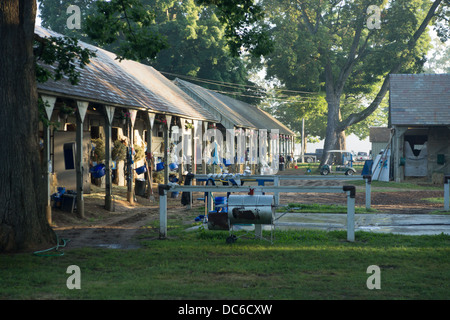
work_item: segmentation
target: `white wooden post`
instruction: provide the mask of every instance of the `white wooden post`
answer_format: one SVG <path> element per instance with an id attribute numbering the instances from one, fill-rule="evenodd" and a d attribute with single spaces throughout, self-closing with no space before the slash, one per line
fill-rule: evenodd
<path id="1" fill-rule="evenodd" d="M 444 209 L 445 211 L 449 211 L 450 209 L 450 176 L 445 176 L 444 185 Z"/>
<path id="2" fill-rule="evenodd" d="M 127 165 L 128 169 L 127 186 L 127 200 L 130 204 L 134 204 L 134 170 L 133 170 L 135 165 L 128 162 Z M 130 118 L 128 129 L 129 131 L 129 139 L 128 144 L 129 150 L 133 150 L 132 149 L 134 145 L 134 129 L 135 119 L 136 121 L 137 110 L 129 110 Z M 130 157 L 132 160 L 132 153 Z"/>
<path id="3" fill-rule="evenodd" d="M 148 192 L 147 192 L 149 199 L 153 199 L 153 188 L 152 190 L 153 177 L 152 173 L 153 167 L 153 163 L 152 163 L 154 160 L 152 152 L 152 144 L 153 130 L 154 122 L 156 114 L 152 113 L 148 113 L 149 127 L 147 131 L 147 151 L 146 158 L 148 153 L 149 156 L 150 154 L 150 159 L 147 164 L 148 164 L 148 177 L 147 186 Z"/>
<path id="4" fill-rule="evenodd" d="M 355 240 L 355 224 L 354 220 L 355 216 L 355 187 L 353 186 L 347 187 L 349 186 L 345 186 L 344 185 L 343 190 L 347 192 L 347 241 L 354 242 Z"/>
<path id="5" fill-rule="evenodd" d="M 77 189 L 76 193 L 77 197 L 77 212 L 80 218 L 84 218 L 84 214 L 83 181 L 84 168 L 83 153 L 83 125 L 86 113 L 89 103 L 84 101 L 77 101 L 77 106 L 78 114 L 77 112 L 76 135 L 76 183 Z"/>
<path id="6" fill-rule="evenodd" d="M 366 209 L 370 209 L 371 207 L 371 176 L 364 176 L 366 186 L 365 195 L 365 199 Z"/>
<path id="7" fill-rule="evenodd" d="M 277 207 L 280 203 L 279 193 L 278 191 L 274 193 L 275 199 L 275 204 Z M 279 176 L 275 175 L 274 178 L 274 186 L 276 187 L 280 186 L 280 181 Z"/>
<path id="8" fill-rule="evenodd" d="M 164 177 L 164 183 L 167 185 L 169 182 L 169 165 L 168 161 L 169 141 L 171 123 L 172 116 L 170 115 L 165 115 L 166 122 L 166 126 L 164 126 Z"/>
<path id="9" fill-rule="evenodd" d="M 206 168 L 207 164 L 206 160 L 209 159 L 209 155 L 206 155 L 206 151 L 209 145 L 209 141 L 208 143 L 205 139 L 208 123 L 207 121 L 203 121 L 202 124 L 202 135 L 201 139 L 202 143 L 202 149 L 201 147 L 202 153 L 202 173 L 205 174 L 207 173 L 207 169 Z"/>
<path id="10" fill-rule="evenodd" d="M 52 172 L 51 167 L 51 144 L 50 142 L 51 130 L 50 126 L 44 126 L 44 166 L 45 166 L 44 170 L 46 186 L 46 217 L 49 224 L 53 223 L 52 222 L 51 197 L 51 176 Z M 44 102 L 46 102 L 46 106 L 45 108 L 48 120 L 51 121 L 51 117 L 54 107 L 56 101 L 56 97 L 42 95 L 41 97 Z"/>
<path id="11" fill-rule="evenodd" d="M 160 229 L 159 238 L 164 240 L 167 236 L 167 190 L 165 185 L 160 185 L 158 189 L 159 195 L 160 216 Z"/>
<path id="12" fill-rule="evenodd" d="M 184 166 L 185 165 L 184 160 L 184 153 L 188 150 L 185 150 L 184 145 L 185 139 L 184 135 L 185 129 L 186 119 L 182 118 L 180 118 L 180 120 L 181 128 L 179 128 L 179 132 L 181 137 L 181 141 L 177 143 L 180 148 L 182 152 L 178 152 L 180 151 L 177 147 L 177 152 L 180 157 L 178 160 L 179 168 L 178 177 L 180 184 L 183 180 Z"/>
<path id="13" fill-rule="evenodd" d="M 111 170 L 111 149 L 112 145 L 111 138 L 111 125 L 113 120 L 115 108 L 111 106 L 104 106 L 105 110 L 105 159 L 106 179 L 105 188 L 105 209 L 109 211 L 113 211 L 112 200 L 112 191 Z"/>

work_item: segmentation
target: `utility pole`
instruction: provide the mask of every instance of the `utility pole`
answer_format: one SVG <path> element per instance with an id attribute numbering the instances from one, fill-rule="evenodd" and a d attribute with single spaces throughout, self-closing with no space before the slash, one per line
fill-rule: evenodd
<path id="1" fill-rule="evenodd" d="M 305 120 L 306 119 L 302 118 L 302 125 L 301 142 L 301 159 L 303 164 L 304 162 L 304 152 L 306 148 L 305 149 L 304 141 L 305 143 L 304 134 L 304 126 Z"/>

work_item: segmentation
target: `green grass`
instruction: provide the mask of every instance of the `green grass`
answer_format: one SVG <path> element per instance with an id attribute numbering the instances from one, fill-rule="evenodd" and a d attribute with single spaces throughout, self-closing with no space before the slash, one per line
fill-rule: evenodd
<path id="1" fill-rule="evenodd" d="M 284 212 L 289 211 L 287 212 L 304 213 L 347 213 L 347 206 L 343 205 L 337 205 L 315 204 L 289 203 L 286 207 L 277 209 L 277 212 Z M 364 207 L 355 207 L 355 213 L 374 213 L 378 211 L 374 209 L 367 209 Z"/>
<path id="2" fill-rule="evenodd" d="M 156 240 L 158 221 L 147 228 L 148 233 L 141 238 L 143 248 L 132 250 L 102 249 L 68 249 L 62 257 L 40 257 L 30 254 L 0 255 L 0 299 L 210 299 L 267 299 L 271 300 L 286 299 L 450 299 L 450 236 L 445 235 L 429 236 L 407 236 L 358 232 L 354 243 L 346 242 L 346 231 L 275 231 L 273 244 L 251 238 L 241 238 L 231 245 L 226 243 L 228 231 L 210 231 L 204 230 L 185 232 L 187 226 L 176 220 L 169 220 L 168 240 Z M 78 265 L 81 271 L 81 290 L 70 290 L 65 286 L 69 275 L 66 271 L 69 265 Z M 369 276 L 366 269 L 371 265 L 378 265 L 381 270 L 381 290 L 369 290 L 365 284 Z"/>
<path id="3" fill-rule="evenodd" d="M 443 205 L 444 201 L 444 197 L 435 197 L 433 198 L 426 198 L 422 199 L 424 200 L 431 203 L 442 203 Z"/>

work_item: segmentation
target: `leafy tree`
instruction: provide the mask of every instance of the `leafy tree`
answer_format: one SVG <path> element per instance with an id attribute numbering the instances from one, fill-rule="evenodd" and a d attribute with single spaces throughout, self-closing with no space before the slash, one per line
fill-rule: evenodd
<path id="1" fill-rule="evenodd" d="M 38 138 L 39 111 L 36 81 L 44 81 L 49 78 L 59 79 L 65 74 L 73 84 L 77 82 L 77 72 L 74 66 L 75 61 L 82 68 L 89 58 L 89 52 L 77 47 L 76 42 L 69 39 L 42 39 L 34 34 L 36 7 L 35 1 L 11 0 L 0 2 L 0 79 L 0 134 L 4 138 L 0 146 L 0 152 L 5 156 L 0 167 L 0 208 L 0 252 L 26 250 L 55 243 L 56 239 L 46 220 L 44 199 L 42 191 L 46 190 L 42 177 Z M 37 62 L 54 64 L 53 71 L 42 67 Z"/>
<path id="2" fill-rule="evenodd" d="M 87 16 L 91 15 L 95 13 L 94 0 L 73 0 L 69 1 L 57 0 L 38 0 L 41 21 L 41 25 L 45 28 L 50 29 L 56 32 L 76 39 L 85 41 L 88 37 L 85 30 Z M 67 26 L 67 20 L 69 16 L 66 10 L 72 5 L 77 5 L 80 9 L 81 19 L 80 23 L 81 29 L 69 29 Z"/>
<path id="3" fill-rule="evenodd" d="M 156 26 L 159 32 L 167 37 L 169 47 L 160 51 L 154 60 L 148 63 L 157 69 L 161 71 L 170 79 L 180 75 L 186 75 L 185 79 L 214 90 L 227 92 L 234 91 L 238 96 L 246 92 L 245 86 L 253 85 L 249 79 L 249 73 L 245 62 L 239 57 L 233 56 L 230 52 L 224 26 L 220 22 L 213 8 L 196 4 L 194 0 L 179 1 L 167 0 L 162 2 L 153 0 L 148 3 L 156 11 Z M 232 91 L 226 83 L 233 83 Z"/>
<path id="4" fill-rule="evenodd" d="M 79 72 L 75 69 L 78 66 L 83 69 L 85 65 L 89 63 L 90 58 L 95 56 L 95 52 L 93 52 L 88 49 L 84 49 L 78 46 L 78 40 L 67 37 L 54 37 L 42 38 L 35 34 L 34 51 L 36 74 L 36 78 L 37 82 L 45 82 L 51 79 L 56 81 L 61 80 L 64 75 L 66 75 L 71 84 L 76 85 L 78 82 Z M 51 64 L 54 68 L 48 68 Z"/>
<path id="5" fill-rule="evenodd" d="M 35 3 L 16 0 L 0 1 L 0 77 L 0 134 L 4 138 L 0 146 L 0 151 L 4 156 L 0 170 L 0 207 L 0 251 L 16 251 L 32 245 L 48 244 L 54 242 L 54 238 L 45 219 L 44 206 L 42 199 L 43 182 L 40 173 L 40 163 L 38 143 L 38 116 L 35 68 L 33 56 L 34 20 L 36 9 Z"/>
<path id="6" fill-rule="evenodd" d="M 267 78 L 278 78 L 287 89 L 315 92 L 324 92 L 327 104 L 327 124 L 324 151 L 341 147 L 343 134 L 349 127 L 366 119 L 377 109 L 388 91 L 390 73 L 415 73 L 421 71 L 429 45 L 429 38 L 425 32 L 430 23 L 446 12 L 448 1 L 436 0 L 432 2 L 421 0 L 396 0 L 386 1 L 362 0 L 354 1 L 334 0 L 330 1 L 314 0 L 310 1 L 296 0 L 262 0 L 263 4 L 273 27 L 270 32 L 275 44 L 273 52 L 266 56 Z M 368 11 L 369 5 L 377 5 L 381 10 L 381 29 L 369 29 L 367 22 L 372 12 Z M 375 97 L 362 108 L 354 109 L 345 104 L 347 97 L 352 96 L 359 97 L 373 93 Z"/>
<path id="7" fill-rule="evenodd" d="M 268 25 L 265 23 L 261 24 L 257 23 L 265 20 L 265 13 L 259 1 L 255 0 L 197 0 L 198 3 L 204 5 L 214 5 L 216 9 L 215 11 L 220 21 L 225 27 L 225 35 L 228 41 L 232 54 L 239 55 L 245 52 L 250 52 L 253 56 L 258 57 L 266 54 L 272 50 L 273 43 L 268 33 Z"/>
<path id="8" fill-rule="evenodd" d="M 154 12 L 140 0 L 110 0 L 109 2 L 101 1 L 96 1 L 94 5 L 95 13 L 87 17 L 86 22 L 87 25 L 86 30 L 89 37 L 101 45 L 114 45 L 118 60 L 127 59 L 139 61 L 154 58 L 159 51 L 167 47 L 167 42 L 164 36 L 163 36 L 153 28 L 155 16 Z"/>
<path id="9" fill-rule="evenodd" d="M 424 71 L 426 73 L 450 73 L 450 46 L 441 41 L 440 39 L 436 38 L 433 42 L 433 46 L 434 52 L 428 60 L 425 66 Z"/>
<path id="10" fill-rule="evenodd" d="M 230 40 L 226 34 L 226 28 L 216 14 L 216 7 L 201 5 L 192 0 L 179 1 L 171 0 L 140 0 L 141 8 L 151 11 L 152 23 L 148 28 L 154 34 L 159 34 L 165 45 L 156 53 L 139 57 L 127 56 L 129 58 L 151 65 L 171 79 L 177 76 L 185 76 L 186 80 L 198 83 L 211 89 L 223 92 L 233 92 L 227 94 L 251 103 L 258 101 L 246 96 L 256 95 L 253 91 L 249 95 L 246 88 L 254 85 L 249 79 L 249 72 L 245 61 L 231 52 L 229 44 Z M 112 32 L 108 26 L 112 20 L 111 16 L 120 17 L 121 7 L 116 8 L 114 15 L 108 13 L 108 16 L 96 14 L 96 7 L 108 6 L 108 10 L 100 10 L 111 12 L 110 3 L 103 3 L 96 0 L 78 0 L 79 6 L 83 5 L 80 30 L 71 30 L 67 28 L 65 19 L 68 2 L 57 0 L 41 0 L 40 6 L 42 25 L 55 31 L 76 37 L 81 40 L 119 54 L 121 46 L 129 43 L 120 32 Z M 233 89 L 220 83 L 233 83 Z M 143 51 L 138 48 L 130 52 L 139 52 Z M 144 44 L 154 42 L 142 40 Z"/>
<path id="11" fill-rule="evenodd" d="M 36 83 L 36 60 L 34 54 L 34 29 L 37 6 L 35 0 L 9 0 L 0 2 L 0 82 L 0 133 L 5 139 L 0 145 L 0 152 L 5 156 L 0 167 L 0 208 L 0 252 L 16 252 L 51 246 L 57 240 L 45 217 L 45 198 L 41 191 L 45 189 L 40 161 L 38 137 L 39 118 L 38 107 L 38 97 Z M 129 54 L 137 58 L 145 56 L 131 51 L 141 49 L 149 55 L 157 50 L 142 47 L 136 40 L 143 39 L 152 39 L 152 30 L 141 31 L 139 27 L 143 26 L 136 19 L 147 18 L 150 13 L 129 11 L 124 10 L 123 14 L 127 14 L 129 24 L 122 25 L 122 29 L 111 28 L 130 41 L 130 45 L 124 45 L 122 53 L 124 57 Z M 70 67 L 73 62 L 83 60 L 83 52 L 73 55 L 68 48 L 66 53 L 76 58 L 68 64 L 58 62 L 62 55 L 55 54 L 56 64 L 60 66 L 63 73 L 67 71 L 76 78 L 76 71 Z M 117 15 L 112 11 L 103 18 L 111 22 Z M 248 10 L 248 6 L 238 7 L 234 10 L 239 14 Z M 242 44 L 249 40 L 235 35 Z M 228 26 L 229 30 L 237 23 L 234 19 Z M 122 3 L 138 3 L 133 0 L 123 0 Z M 250 50 L 258 48 L 253 41 Z M 111 0 L 111 5 L 117 4 L 117 1 Z M 99 41 L 111 40 L 99 37 Z M 232 13 L 233 9 L 229 7 L 227 12 Z M 217 5 L 221 7 L 222 3 L 218 1 Z M 47 73 L 43 78 L 51 76 Z M 229 3 L 224 0 L 225 6 Z M 253 1 L 246 0 L 249 4 Z M 222 22 L 227 19 L 222 17 Z M 55 78 L 59 77 L 56 73 Z"/>

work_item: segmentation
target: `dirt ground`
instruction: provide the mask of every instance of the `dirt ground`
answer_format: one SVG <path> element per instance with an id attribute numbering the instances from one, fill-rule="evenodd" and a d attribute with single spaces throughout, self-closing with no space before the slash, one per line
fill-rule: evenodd
<path id="1" fill-rule="evenodd" d="M 151 234 L 158 234 L 157 229 L 158 224 L 152 224 L 155 220 L 159 220 L 159 203 L 155 184 L 154 193 L 154 198 L 148 199 L 136 195 L 136 202 L 131 206 L 126 200 L 126 188 L 113 188 L 113 194 L 115 199 L 113 213 L 104 209 L 103 189 L 95 187 L 92 193 L 85 196 L 85 215 L 84 219 L 79 218 L 76 212 L 72 213 L 53 208 L 52 213 L 52 222 L 53 228 L 60 239 L 70 239 L 65 248 L 96 247 L 131 249 L 138 247 L 138 235 L 146 235 L 148 228 L 157 228 Z M 371 207 L 380 213 L 403 214 L 422 214 L 441 209 L 443 204 L 429 202 L 423 199 L 443 196 L 443 191 L 429 191 L 399 190 L 395 192 L 371 192 Z M 333 194 L 303 193 L 297 194 L 287 193 L 280 195 L 280 204 L 286 204 L 291 202 L 300 203 L 335 204 L 346 205 L 346 194 Z M 181 217 L 188 223 L 193 222 L 196 213 L 186 209 L 181 203 L 181 195 L 174 199 L 168 197 L 168 218 Z M 342 186 L 344 182 L 319 180 L 313 181 L 284 181 L 282 185 L 296 185 L 311 186 L 334 185 Z M 365 194 L 364 187 L 358 187 L 356 195 L 356 206 L 365 206 Z M 195 200 L 203 196 L 194 194 L 194 209 L 204 205 L 203 201 Z"/>

